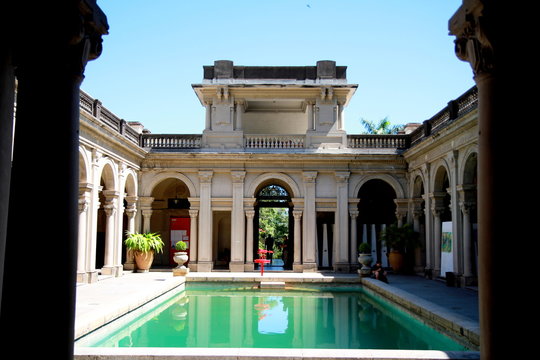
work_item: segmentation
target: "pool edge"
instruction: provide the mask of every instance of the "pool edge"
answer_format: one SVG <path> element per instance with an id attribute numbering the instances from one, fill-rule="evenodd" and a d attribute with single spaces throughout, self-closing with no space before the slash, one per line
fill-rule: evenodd
<path id="1" fill-rule="evenodd" d="M 343 359 L 398 360 L 443 360 L 473 360 L 480 359 L 480 353 L 475 351 L 454 351 L 418 350 L 387 350 L 365 349 L 361 350 L 339 349 L 278 349 L 256 348 L 94 348 L 76 347 L 74 355 L 75 360 L 118 360 L 127 358 L 134 359 L 161 359 L 174 360 L 197 359 L 218 359 L 223 360 L 260 359 L 271 360 L 296 359 L 316 359 L 320 360 Z"/>
<path id="2" fill-rule="evenodd" d="M 478 350 L 480 345 L 479 323 L 457 315 L 431 302 L 405 291 L 375 279 L 369 278 L 362 278 L 361 283 L 364 289 L 370 290 L 404 309 L 429 325 L 437 329 L 442 329 L 457 339 L 465 343 L 474 350 Z"/>

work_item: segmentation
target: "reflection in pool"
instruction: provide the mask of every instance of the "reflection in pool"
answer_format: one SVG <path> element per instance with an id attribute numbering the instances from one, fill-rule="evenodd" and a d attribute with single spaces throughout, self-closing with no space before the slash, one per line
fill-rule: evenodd
<path id="1" fill-rule="evenodd" d="M 136 317 L 130 316 L 117 324 L 113 323 L 78 341 L 76 346 L 121 347 L 213 347 L 298 348 L 388 349 L 445 350 L 468 350 L 460 345 L 386 302 L 359 290 L 331 291 L 327 289 L 277 290 L 269 291 L 254 289 L 210 288 L 206 285 L 190 284 L 187 290 L 177 294 L 157 306 Z"/>

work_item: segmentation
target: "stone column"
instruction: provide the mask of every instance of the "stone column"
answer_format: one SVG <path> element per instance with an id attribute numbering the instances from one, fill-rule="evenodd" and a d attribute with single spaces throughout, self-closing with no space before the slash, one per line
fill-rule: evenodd
<path id="1" fill-rule="evenodd" d="M 303 172 L 304 188 L 304 203 L 303 226 L 303 240 L 302 245 L 303 271 L 317 271 L 315 244 L 317 238 L 316 229 L 315 189 L 317 173 L 316 171 L 308 171 Z"/>
<path id="2" fill-rule="evenodd" d="M 13 336 L 2 344 L 4 353 L 14 353 L 23 349 L 28 359 L 42 356 L 44 348 L 54 359 L 71 359 L 73 355 L 78 236 L 79 148 L 79 91 L 87 62 L 98 57 L 101 52 L 101 35 L 107 33 L 107 19 L 93 0 L 31 3 L 4 0 L 0 6 L 2 16 L 0 48 L 12 47 L 18 85 L 16 118 L 5 249 L 4 255 L 2 293 L 0 319 L 0 333 L 4 339 L 22 324 L 31 324 L 37 336 L 32 339 L 32 346 L 28 346 L 28 338 Z M 39 188 L 50 190 L 54 200 L 47 203 L 47 207 L 31 218 L 31 227 L 39 232 L 39 241 L 54 248 L 54 280 L 48 281 L 40 278 L 35 266 L 21 266 L 21 256 L 27 256 L 29 243 L 21 240 L 21 230 L 29 229 L 29 206 L 36 203 L 36 183 Z M 39 298 L 40 313 L 38 322 L 32 309 L 36 306 L 36 294 L 46 294 Z"/>
<path id="3" fill-rule="evenodd" d="M 408 208 L 408 204 L 409 200 L 407 199 L 394 199 L 394 201 L 396 205 L 396 210 L 395 212 L 397 221 L 397 225 L 400 227 L 404 225 L 403 219 L 407 216 Z"/>
<path id="4" fill-rule="evenodd" d="M 246 258 L 244 267 L 245 271 L 254 271 L 253 247 L 254 241 L 253 236 L 254 232 L 254 228 L 253 224 L 254 220 L 255 210 L 251 209 L 245 209 L 246 223 Z"/>
<path id="5" fill-rule="evenodd" d="M 351 226 L 350 243 L 350 261 L 351 267 L 355 266 L 358 267 L 358 247 L 357 236 L 358 238 L 357 231 L 357 218 L 359 214 L 359 209 L 349 209 L 350 221 Z"/>
<path id="6" fill-rule="evenodd" d="M 115 227 L 116 222 L 115 220 L 115 216 L 118 209 L 118 192 L 113 190 L 103 190 L 103 194 L 105 198 L 105 202 L 103 206 L 106 216 L 106 227 L 105 248 L 104 265 L 101 271 L 103 275 L 115 275 L 114 258 L 114 250 L 116 234 Z"/>
<path id="7" fill-rule="evenodd" d="M 302 236 L 301 223 L 303 210 L 293 210 L 294 224 L 294 249 L 293 272 L 301 272 L 302 270 L 301 256 L 302 242 Z"/>
<path id="8" fill-rule="evenodd" d="M 465 285 L 469 285 L 472 281 L 474 277 L 473 274 L 473 258 L 474 254 L 472 236 L 472 225 L 470 219 L 471 211 L 474 211 L 476 206 L 475 185 L 461 185 L 457 187 L 460 199 L 459 204 L 463 218 L 462 225 L 463 235 L 462 233 L 463 241 L 463 273 Z"/>
<path id="9" fill-rule="evenodd" d="M 434 260 L 433 267 L 433 276 L 436 277 L 440 275 L 441 255 L 442 228 L 441 216 L 444 211 L 444 200 L 445 194 L 441 192 L 429 194 L 432 200 L 432 204 L 431 210 L 433 217 L 433 256 Z"/>
<path id="10" fill-rule="evenodd" d="M 88 212 L 91 194 L 91 190 L 92 186 L 89 184 L 81 184 L 79 188 L 79 225 L 78 234 L 77 257 L 77 282 L 80 283 L 88 282 L 88 276 L 86 272 L 86 249 L 88 238 L 88 229 L 87 225 L 88 221 Z"/>
<path id="11" fill-rule="evenodd" d="M 244 180 L 246 172 L 244 171 L 233 171 L 231 172 L 233 187 L 231 222 L 231 260 L 229 266 L 230 271 L 244 271 L 245 255 L 244 257 L 245 245 L 245 226 L 244 203 Z"/>
<path id="12" fill-rule="evenodd" d="M 198 271 L 197 265 L 198 257 L 198 215 L 199 209 L 189 209 L 190 223 L 190 235 L 189 262 L 189 266 L 192 271 Z"/>
<path id="13" fill-rule="evenodd" d="M 336 215 L 335 217 L 334 238 L 338 241 L 334 245 L 336 257 L 333 260 L 334 271 L 347 272 L 349 271 L 349 240 L 348 191 L 348 180 L 351 172 L 346 171 L 337 171 L 335 172 L 337 203 Z"/>
<path id="14" fill-rule="evenodd" d="M 529 287 L 529 276 L 517 277 L 513 271 L 508 271 L 508 239 L 524 239 L 532 236 L 530 226 L 517 226 L 517 224 L 534 224 L 538 214 L 533 211 L 516 211 L 516 209 L 527 209 L 533 201 L 527 196 L 505 196 L 511 188 L 535 188 L 534 177 L 516 175 L 514 171 L 509 171 L 509 162 L 500 159 L 511 159 L 513 169 L 527 169 L 531 166 L 529 157 L 522 154 L 533 150 L 537 135 L 534 131 L 522 131 L 519 136 L 511 136 L 508 131 L 508 113 L 515 118 L 525 118 L 535 110 L 533 97 L 523 100 L 522 96 L 528 96 L 516 90 L 520 88 L 520 77 L 516 77 L 516 69 L 535 69 L 534 59 L 521 55 L 520 49 L 527 49 L 528 36 L 509 40 L 508 20 L 519 18 L 510 14 L 507 2 L 480 0 L 467 0 L 456 12 L 449 21 L 449 33 L 456 36 L 455 49 L 458 58 L 470 63 L 478 90 L 478 225 L 479 277 L 480 328 L 481 359 L 495 359 L 504 358 L 511 352 L 515 358 L 526 357 L 524 352 L 516 355 L 514 344 L 521 341 L 522 333 L 516 330 L 516 319 L 521 319 L 524 313 L 518 313 L 520 308 L 529 313 L 530 307 L 522 304 Z M 508 294 L 508 283 L 513 284 L 514 291 Z M 529 23 L 527 19 L 519 21 L 521 25 Z M 516 110 L 515 103 L 522 103 Z M 530 273 L 526 266 L 523 271 Z"/>
<path id="15" fill-rule="evenodd" d="M 0 300 L 2 297 L 3 267 L 6 242 L 6 238 L 8 215 L 11 169 L 14 123 L 15 81 L 14 66 L 12 56 L 12 49 L 4 45 L 0 45 Z M 10 14 L 6 12 L 3 14 Z"/>
<path id="16" fill-rule="evenodd" d="M 97 236 L 98 212 L 101 206 L 99 193 L 104 189 L 100 185 L 100 164 L 103 154 L 99 151 L 95 149 L 91 149 L 92 159 L 91 174 L 88 175 L 92 180 L 91 200 L 89 204 L 89 216 L 87 225 L 89 228 L 89 240 L 86 247 L 86 267 L 87 265 L 86 271 L 89 277 L 89 282 L 93 283 L 98 280 L 98 272 L 95 267 L 96 263 L 97 249 Z"/>
<path id="17" fill-rule="evenodd" d="M 143 197 L 139 197 L 139 208 L 141 212 L 143 218 L 142 231 L 144 233 L 149 232 L 151 231 L 151 227 L 152 205 L 154 198 L 152 197 L 145 196 Z"/>
<path id="18" fill-rule="evenodd" d="M 135 218 L 137 211 L 136 205 L 138 200 L 138 196 L 126 196 L 125 199 L 127 203 L 127 206 L 124 211 L 125 211 L 128 220 L 127 229 L 127 233 L 131 234 L 135 233 Z M 126 261 L 123 268 L 127 270 L 134 270 L 135 266 L 134 261 L 134 256 L 132 250 L 126 248 Z"/>
<path id="19" fill-rule="evenodd" d="M 424 213 L 422 206 L 422 202 L 423 202 L 422 198 L 416 198 L 412 199 L 413 217 L 413 230 L 419 233 L 420 238 L 421 246 L 415 249 L 415 272 L 418 272 L 422 271 L 422 267 L 423 263 L 422 258 L 422 252 L 425 247 L 425 234 L 421 230 L 421 218 Z"/>
<path id="20" fill-rule="evenodd" d="M 211 190 L 213 171 L 209 170 L 199 171 L 200 189 L 200 214 L 199 218 L 198 265 L 197 267 L 199 272 L 207 272 L 211 271 L 213 267 L 212 248 L 213 247 L 212 240 L 212 227 L 213 219 L 211 205 Z"/>

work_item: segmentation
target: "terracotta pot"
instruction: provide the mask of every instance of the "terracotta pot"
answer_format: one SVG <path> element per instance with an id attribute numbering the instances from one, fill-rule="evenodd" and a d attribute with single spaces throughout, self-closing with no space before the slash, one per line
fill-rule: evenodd
<path id="1" fill-rule="evenodd" d="M 135 251 L 134 254 L 135 261 L 137 266 L 137 272 L 148 272 L 152 264 L 154 256 L 154 251 L 144 252 Z"/>
<path id="2" fill-rule="evenodd" d="M 391 251 L 389 254 L 389 262 L 394 272 L 399 272 L 403 269 L 404 263 L 404 256 L 403 254 L 399 252 Z"/>

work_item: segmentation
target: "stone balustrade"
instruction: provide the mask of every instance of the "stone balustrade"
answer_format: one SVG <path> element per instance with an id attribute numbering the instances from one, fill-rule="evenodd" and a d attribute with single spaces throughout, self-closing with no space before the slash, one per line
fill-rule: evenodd
<path id="1" fill-rule="evenodd" d="M 476 87 L 472 88 L 456 99 L 451 101 L 441 110 L 431 118 L 425 121 L 411 133 L 392 135 L 373 135 L 369 134 L 347 135 L 347 147 L 353 149 L 406 149 L 413 146 L 444 128 L 458 118 L 465 115 L 477 107 L 478 99 L 478 91 Z M 160 134 L 140 133 L 124 120 L 119 118 L 102 105 L 100 101 L 81 91 L 80 96 L 80 107 L 81 111 L 91 115 L 107 127 L 123 136 L 129 141 L 139 145 L 144 148 L 157 149 L 198 149 L 202 147 L 202 134 Z M 245 134 L 244 139 L 244 149 L 305 149 L 305 135 L 299 134 Z"/>
<path id="2" fill-rule="evenodd" d="M 408 135 L 347 135 L 348 143 L 348 148 L 388 148 L 403 149 L 409 147 L 410 142 L 409 139 L 410 139 Z"/>
<path id="3" fill-rule="evenodd" d="M 303 135 L 244 135 L 244 147 L 248 149 L 299 149 L 304 148 L 304 144 L 305 136 Z"/>
<path id="4" fill-rule="evenodd" d="M 144 134 L 141 138 L 141 145 L 143 148 L 162 149 L 194 149 L 201 148 L 202 135 L 171 134 Z"/>

